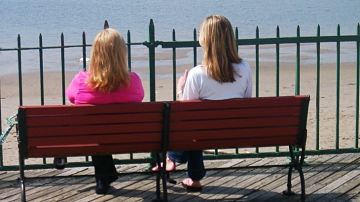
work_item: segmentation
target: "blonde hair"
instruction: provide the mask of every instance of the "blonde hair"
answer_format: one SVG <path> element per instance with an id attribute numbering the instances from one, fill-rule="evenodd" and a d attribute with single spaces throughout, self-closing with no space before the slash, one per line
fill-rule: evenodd
<path id="1" fill-rule="evenodd" d="M 232 63 L 239 63 L 243 60 L 238 56 L 236 48 L 236 43 L 231 23 L 229 21 L 226 17 L 218 15 L 212 15 L 207 17 L 206 18 L 201 25 L 200 30 L 199 41 L 204 50 L 203 64 L 206 68 L 209 75 L 215 80 L 222 83 L 225 82 L 233 82 L 235 81 L 233 68 Z"/>
<path id="2" fill-rule="evenodd" d="M 127 51 L 125 42 L 123 38 L 117 30 L 110 28 L 104 30 L 97 34 L 94 40 L 91 52 L 89 75 L 88 83 L 90 87 L 97 91 L 104 92 L 109 92 L 113 91 L 117 89 L 121 86 L 129 86 L 129 75 L 127 63 Z"/>

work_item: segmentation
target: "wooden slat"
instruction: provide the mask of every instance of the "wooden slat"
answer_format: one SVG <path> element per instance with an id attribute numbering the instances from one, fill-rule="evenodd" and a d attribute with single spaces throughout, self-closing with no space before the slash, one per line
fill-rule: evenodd
<path id="1" fill-rule="evenodd" d="M 255 127 L 260 128 L 273 126 L 271 127 L 277 127 L 298 126 L 300 123 L 299 117 L 280 117 L 270 118 L 266 118 L 236 119 L 214 120 L 216 119 L 196 121 L 191 121 L 171 122 L 170 131 L 196 130 L 209 129 L 217 129 L 244 128 Z"/>
<path id="2" fill-rule="evenodd" d="M 157 122 L 152 123 L 126 124 L 120 124 L 98 125 L 86 125 L 74 126 L 52 127 L 36 127 L 28 128 L 27 134 L 28 138 L 35 137 L 54 136 L 67 136 L 78 135 L 107 134 L 126 133 L 130 133 L 153 132 L 157 132 L 161 131 L 162 127 L 161 123 Z"/>
<path id="3" fill-rule="evenodd" d="M 217 139 L 209 140 L 187 141 L 182 141 L 170 142 L 169 146 L 169 150 L 200 150 L 218 148 L 229 148 L 242 147 L 265 146 L 275 146 L 296 145 L 296 137 L 290 136 L 281 136 L 279 137 L 274 136 L 266 138 L 245 138 L 240 141 L 235 140 L 237 139 Z"/>
<path id="4" fill-rule="evenodd" d="M 169 139 L 170 143 L 178 141 L 187 141 L 185 140 L 191 141 L 199 139 L 206 139 L 208 140 L 215 139 L 215 140 L 220 138 L 224 139 L 229 138 L 247 138 L 252 137 L 260 139 L 265 138 L 269 138 L 273 136 L 282 136 L 297 137 L 299 131 L 297 127 L 291 127 L 273 128 L 270 127 L 266 128 L 257 128 L 237 129 L 211 130 L 191 131 L 187 131 L 175 132 L 171 133 Z M 262 147 L 262 144 L 258 145 Z"/>
<path id="5" fill-rule="evenodd" d="M 203 102 L 199 101 L 191 101 L 183 102 L 185 101 L 179 102 L 180 101 L 175 102 L 171 102 L 171 110 L 173 111 L 196 110 L 200 110 L 209 108 L 218 109 L 246 108 L 267 107 L 276 107 L 281 106 L 279 107 L 290 106 L 298 106 L 302 104 L 303 100 L 310 98 L 307 96 L 284 96 L 280 97 L 269 97 L 247 98 L 237 99 L 225 100 L 207 101 Z"/>
<path id="6" fill-rule="evenodd" d="M 141 111 L 144 112 L 161 112 L 163 107 L 163 103 L 148 102 L 146 103 L 123 103 L 107 105 L 96 105 L 56 105 L 34 106 L 22 106 L 18 108 L 21 110 L 26 110 L 26 116 L 33 116 L 42 115 L 40 116 L 48 115 L 53 116 L 70 114 L 74 115 L 89 114 L 112 114 L 120 112 L 123 113 L 128 113 Z"/>
<path id="7" fill-rule="evenodd" d="M 94 115 L 65 115 L 67 116 L 62 115 L 54 116 L 32 116 L 27 119 L 27 127 L 36 126 L 45 126 L 68 125 L 77 125 L 96 124 L 107 123 L 105 124 L 122 123 L 128 123 L 155 122 L 162 122 L 162 113 L 147 113 L 129 113 L 109 115 L 96 114 Z"/>
<path id="8" fill-rule="evenodd" d="M 170 114 L 171 121 L 186 120 L 200 120 L 206 118 L 207 120 L 212 119 L 236 118 L 240 118 L 263 117 L 271 117 L 294 116 L 298 116 L 301 112 L 301 108 L 298 106 L 290 106 L 292 107 L 266 108 L 257 108 L 235 109 L 209 110 L 205 109 L 202 111 L 176 111 Z"/>
<path id="9" fill-rule="evenodd" d="M 134 144 L 127 143 L 125 144 L 103 145 L 99 146 L 90 146 L 84 145 L 84 147 L 65 147 L 43 148 L 29 148 L 27 158 L 36 157 L 54 157 L 75 156 L 91 155 L 114 154 L 128 153 L 135 152 L 133 153 L 143 152 L 160 152 L 160 144 L 156 143 L 144 143 L 140 145 L 136 143 Z"/>
<path id="10" fill-rule="evenodd" d="M 44 146 L 57 145 L 62 145 L 85 144 L 109 144 L 132 143 L 136 143 L 140 144 L 144 142 L 158 142 L 160 145 L 161 137 L 161 133 L 159 132 L 157 133 L 143 133 L 135 134 L 137 133 L 127 134 L 111 134 L 107 135 L 103 134 L 97 135 L 72 136 L 65 136 L 61 138 L 55 137 L 57 136 L 44 137 L 32 138 L 28 140 L 28 147 Z"/>

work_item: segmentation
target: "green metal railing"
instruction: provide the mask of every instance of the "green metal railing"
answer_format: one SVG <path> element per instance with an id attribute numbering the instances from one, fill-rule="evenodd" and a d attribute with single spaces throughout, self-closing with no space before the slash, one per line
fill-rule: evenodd
<path id="1" fill-rule="evenodd" d="M 280 45 L 289 44 L 296 46 L 295 57 L 295 79 L 294 94 L 299 96 L 301 83 L 300 79 L 301 73 L 301 44 L 314 44 L 316 48 L 316 94 L 314 99 L 312 96 L 312 102 L 315 102 L 315 137 L 308 137 L 308 139 L 315 138 L 315 148 L 310 148 L 306 153 L 310 155 L 342 153 L 355 152 L 360 152 L 358 141 L 359 139 L 359 88 L 360 82 L 359 77 L 360 73 L 360 25 L 357 26 L 357 34 L 353 35 L 340 35 L 340 26 L 337 27 L 337 36 L 320 36 L 320 26 L 317 27 L 317 32 L 316 36 L 300 36 L 300 26 L 297 27 L 297 33 L 295 37 L 280 37 L 280 28 L 276 27 L 276 37 L 272 38 L 260 38 L 260 32 L 257 26 L 254 39 L 239 39 L 238 28 L 235 29 L 235 36 L 237 40 L 237 47 L 239 52 L 242 46 L 255 46 L 255 75 L 254 73 L 255 94 L 256 98 L 260 96 L 260 50 L 262 45 L 275 45 L 275 96 L 280 96 L 280 76 L 281 72 L 280 67 L 281 63 L 280 50 Z M 321 43 L 336 43 L 336 115 L 336 126 L 335 130 L 336 140 L 334 149 L 320 149 L 320 124 L 321 90 L 320 86 L 321 70 Z M 127 33 L 128 57 L 128 66 L 131 71 L 132 67 L 132 47 L 137 46 L 146 48 L 148 50 L 149 80 L 149 101 L 156 101 L 155 87 L 156 89 L 156 54 L 158 49 L 172 51 L 172 67 L 168 67 L 173 72 L 170 76 L 172 80 L 172 99 L 176 101 L 176 76 L 178 72 L 177 67 L 177 50 L 183 48 L 187 48 L 192 50 L 192 62 L 194 66 L 198 64 L 198 57 L 197 50 L 200 46 L 197 40 L 197 32 L 195 28 L 193 31 L 193 40 L 189 41 L 177 41 L 175 29 L 172 32 L 172 41 L 156 41 L 154 21 L 150 20 L 148 41 L 140 42 L 135 43 L 131 41 L 131 34 L 129 30 Z M 340 148 L 340 100 L 341 94 L 340 90 L 341 68 L 341 52 L 340 45 L 344 42 L 351 42 L 356 44 L 356 77 L 356 83 L 354 91 L 356 95 L 354 116 L 355 120 L 354 145 L 348 148 Z M 0 48 L 0 52 L 13 52 L 17 53 L 18 67 L 18 85 L 19 105 L 24 105 L 23 98 L 23 77 L 22 54 L 26 51 L 38 51 L 39 58 L 40 90 L 41 94 L 40 101 L 41 106 L 45 104 L 44 87 L 44 51 L 50 49 L 60 50 L 61 70 L 61 104 L 66 104 L 66 100 L 65 91 L 66 87 L 65 78 L 66 67 L 65 62 L 66 61 L 65 54 L 66 50 L 74 48 L 82 48 L 82 54 L 83 60 L 82 67 L 86 71 L 86 54 L 87 48 L 92 46 L 86 43 L 86 36 L 85 31 L 82 35 L 82 45 L 65 45 L 64 33 L 60 37 L 60 46 L 43 46 L 41 33 L 39 36 L 39 47 L 22 47 L 21 36 L 17 36 L 17 48 Z M 261 152 L 256 147 L 254 153 L 241 153 L 238 148 L 234 148 L 235 153 L 221 154 L 216 149 L 213 155 L 206 155 L 206 159 L 221 159 L 243 157 L 256 157 L 287 156 L 289 152 L 282 152 L 278 146 L 271 152 Z M 135 159 L 131 153 L 130 158 L 123 160 L 118 160 L 119 163 L 128 163 L 151 162 L 150 158 L 140 159 Z M 17 166 L 8 166 L 3 164 L 2 144 L 0 147 L 0 169 L 17 169 Z M 70 166 L 89 165 L 88 158 L 83 162 L 70 164 Z M 5 139 L 10 130 L 4 130 L 1 139 L 1 143 L 5 142 Z M 43 164 L 39 167 L 50 167 L 44 158 Z M 38 165 L 28 165 L 28 168 L 34 168 Z M 9 123 L 13 126 L 16 122 Z"/>

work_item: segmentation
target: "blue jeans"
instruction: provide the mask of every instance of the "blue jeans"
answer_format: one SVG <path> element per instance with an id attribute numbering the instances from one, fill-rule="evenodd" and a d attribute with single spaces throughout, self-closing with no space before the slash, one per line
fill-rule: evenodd
<path id="1" fill-rule="evenodd" d="M 178 163 L 184 163 L 188 162 L 187 167 L 188 177 L 192 179 L 192 180 L 199 181 L 205 176 L 206 172 L 203 161 L 203 152 L 201 151 L 172 151 L 167 154 L 170 160 L 171 160 Z"/>

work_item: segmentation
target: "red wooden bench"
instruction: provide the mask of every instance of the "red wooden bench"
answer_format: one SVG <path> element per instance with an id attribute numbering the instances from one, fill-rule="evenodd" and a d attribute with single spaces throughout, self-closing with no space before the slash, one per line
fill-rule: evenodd
<path id="1" fill-rule="evenodd" d="M 289 146 L 289 154 L 291 158 L 291 162 L 289 165 L 287 188 L 283 193 L 287 195 L 294 194 L 291 190 L 291 175 L 294 168 L 299 171 L 301 182 L 301 200 L 305 201 L 305 183 L 302 168 L 305 152 L 305 146 L 307 134 L 306 127 L 308 110 L 309 96 L 293 96 L 291 97 L 274 97 L 252 98 L 215 101 L 203 101 L 175 102 L 169 103 L 170 110 L 169 133 L 168 141 L 166 150 L 200 150 L 220 148 L 258 147 L 269 146 Z M 300 150 L 300 157 L 294 155 L 294 149 Z"/>
<path id="2" fill-rule="evenodd" d="M 21 200 L 26 202 L 25 185 L 24 162 L 25 158 L 48 157 L 81 156 L 90 155 L 112 154 L 146 152 L 154 152 L 158 153 L 165 152 L 162 145 L 163 139 L 163 124 L 164 103 L 128 103 L 126 104 L 102 105 L 95 106 L 91 105 L 63 106 L 28 106 L 20 107 L 18 113 L 19 139 L 19 164 L 21 188 Z M 156 178 L 157 185 L 156 187 L 157 199 L 160 200 L 160 176 L 164 176 L 159 172 Z M 164 192 L 162 197 L 166 198 L 166 192 Z M 166 182 L 162 184 L 166 187 Z M 166 177 L 161 179 L 165 181 Z"/>
<path id="3" fill-rule="evenodd" d="M 18 115 L 19 133 L 19 144 L 21 192 L 22 200 L 25 201 L 25 192 L 24 159 L 34 157 L 53 157 L 144 152 L 162 153 L 164 157 L 166 151 L 177 150 L 198 150 L 218 148 L 256 147 L 269 146 L 288 146 L 291 159 L 289 166 L 287 189 L 283 194 L 294 194 L 291 190 L 291 180 L 292 170 L 295 169 L 299 171 L 301 183 L 301 199 L 305 201 L 305 184 L 302 169 L 305 154 L 306 130 L 309 96 L 284 96 L 280 97 L 250 98 L 215 101 L 200 101 L 137 103 L 93 106 L 89 105 L 75 106 L 46 106 L 20 107 Z M 167 201 L 167 187 L 164 166 L 156 177 L 156 190 L 157 200 L 161 200 L 160 195 L 160 179 L 162 179 L 163 191 L 163 200 Z M 294 154 L 293 150 L 299 150 L 300 156 Z M 167 162 L 162 158 L 163 164 Z M 156 163 L 160 163 L 159 157 Z"/>

